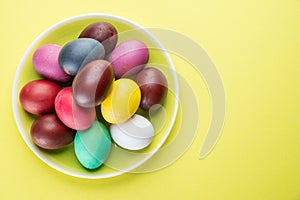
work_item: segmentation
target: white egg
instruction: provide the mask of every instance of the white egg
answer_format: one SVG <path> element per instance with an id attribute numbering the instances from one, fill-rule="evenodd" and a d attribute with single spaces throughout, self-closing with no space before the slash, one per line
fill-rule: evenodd
<path id="1" fill-rule="evenodd" d="M 120 124 L 112 124 L 110 127 L 110 131 L 112 138 L 115 142 L 115 143 L 124 148 L 130 150 L 139 150 L 144 148 L 150 144 L 153 139 L 154 133 L 154 129 L 150 121 L 141 115 L 135 114 L 134 116 L 125 122 Z"/>

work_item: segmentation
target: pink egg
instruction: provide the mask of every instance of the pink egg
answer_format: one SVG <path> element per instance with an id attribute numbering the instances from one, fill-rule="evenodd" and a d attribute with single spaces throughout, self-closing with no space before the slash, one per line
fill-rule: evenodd
<path id="1" fill-rule="evenodd" d="M 77 104 L 73 98 L 72 92 L 72 88 L 68 87 L 61 90 L 57 95 L 55 99 L 55 110 L 60 120 L 67 126 L 73 129 L 80 130 L 84 130 L 89 128 L 93 123 L 96 118 L 96 112 L 94 107 L 92 108 L 85 108 L 81 107 Z"/>
<path id="2" fill-rule="evenodd" d="M 116 78 L 127 77 L 133 75 L 143 69 L 149 58 L 149 51 L 146 45 L 142 42 L 138 40 L 127 40 L 118 45 L 112 52 L 109 58 L 109 60 L 112 65 L 113 66 Z"/>
<path id="3" fill-rule="evenodd" d="M 62 47 L 58 45 L 52 44 L 47 44 L 38 48 L 35 52 L 33 56 L 32 61 L 34 67 L 38 74 L 39 74 L 43 77 L 49 79 L 53 81 L 61 82 L 65 82 L 69 80 L 71 76 L 65 73 L 61 68 L 58 62 L 58 58 L 60 51 Z"/>

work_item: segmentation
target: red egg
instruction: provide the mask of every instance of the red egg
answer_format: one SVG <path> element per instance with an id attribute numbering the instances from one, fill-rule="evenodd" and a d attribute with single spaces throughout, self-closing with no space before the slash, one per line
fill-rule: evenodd
<path id="1" fill-rule="evenodd" d="M 61 121 L 67 126 L 73 129 L 80 130 L 84 130 L 89 128 L 93 123 L 96 118 L 96 115 L 95 108 L 84 108 L 78 105 L 73 98 L 72 92 L 72 88 L 68 87 L 61 90 L 57 95 L 55 101 L 55 109 L 58 116 Z"/>
<path id="2" fill-rule="evenodd" d="M 54 111 L 54 103 L 57 93 L 63 88 L 57 84 L 53 82 L 46 80 L 35 80 L 26 84 L 21 90 L 19 97 L 20 103 L 24 109 L 28 112 L 32 114 L 38 115 L 48 113 L 50 113 Z"/>
<path id="3" fill-rule="evenodd" d="M 59 119 L 56 114 L 46 114 L 36 119 L 33 123 L 30 131 L 33 142 L 40 147 L 46 149 L 50 149 L 50 150 L 63 148 L 64 147 L 71 143 L 74 139 L 76 131 L 65 126 Z"/>

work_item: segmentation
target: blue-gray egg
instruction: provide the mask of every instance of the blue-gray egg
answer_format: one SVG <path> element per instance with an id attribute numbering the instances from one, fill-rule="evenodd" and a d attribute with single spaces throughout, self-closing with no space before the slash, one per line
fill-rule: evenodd
<path id="1" fill-rule="evenodd" d="M 81 68 L 88 63 L 94 60 L 100 59 L 104 58 L 105 54 L 105 51 L 103 46 L 101 43 L 94 39 L 88 38 L 80 38 L 67 43 L 63 47 L 60 52 L 59 57 L 59 64 L 65 73 L 66 73 L 72 76 L 75 76 L 79 70 Z"/>
<path id="2" fill-rule="evenodd" d="M 76 156 L 79 161 L 85 168 L 90 169 L 95 169 L 102 165 L 108 157 L 111 147 L 111 138 L 108 130 L 105 125 L 96 120 L 90 128 L 86 130 L 78 131 L 77 132 L 75 136 L 74 143 L 74 148 Z"/>

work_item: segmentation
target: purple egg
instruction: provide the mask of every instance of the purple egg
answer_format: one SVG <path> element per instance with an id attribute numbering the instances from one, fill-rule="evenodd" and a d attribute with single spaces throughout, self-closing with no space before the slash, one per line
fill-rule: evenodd
<path id="1" fill-rule="evenodd" d="M 115 78 L 127 77 L 131 76 L 135 74 L 144 68 L 146 63 L 148 62 L 149 56 L 149 51 L 146 45 L 142 42 L 138 40 L 127 40 L 118 45 L 112 52 L 109 58 L 109 60 L 113 67 L 115 74 Z"/>
<path id="2" fill-rule="evenodd" d="M 61 68 L 59 64 L 58 59 L 59 54 L 62 47 L 58 45 L 52 44 L 47 44 L 38 48 L 35 52 L 33 56 L 32 61 L 34 67 L 38 74 L 39 74 L 43 77 L 53 81 L 60 82 L 64 82 L 68 81 L 71 77 L 71 76 L 65 73 Z"/>

